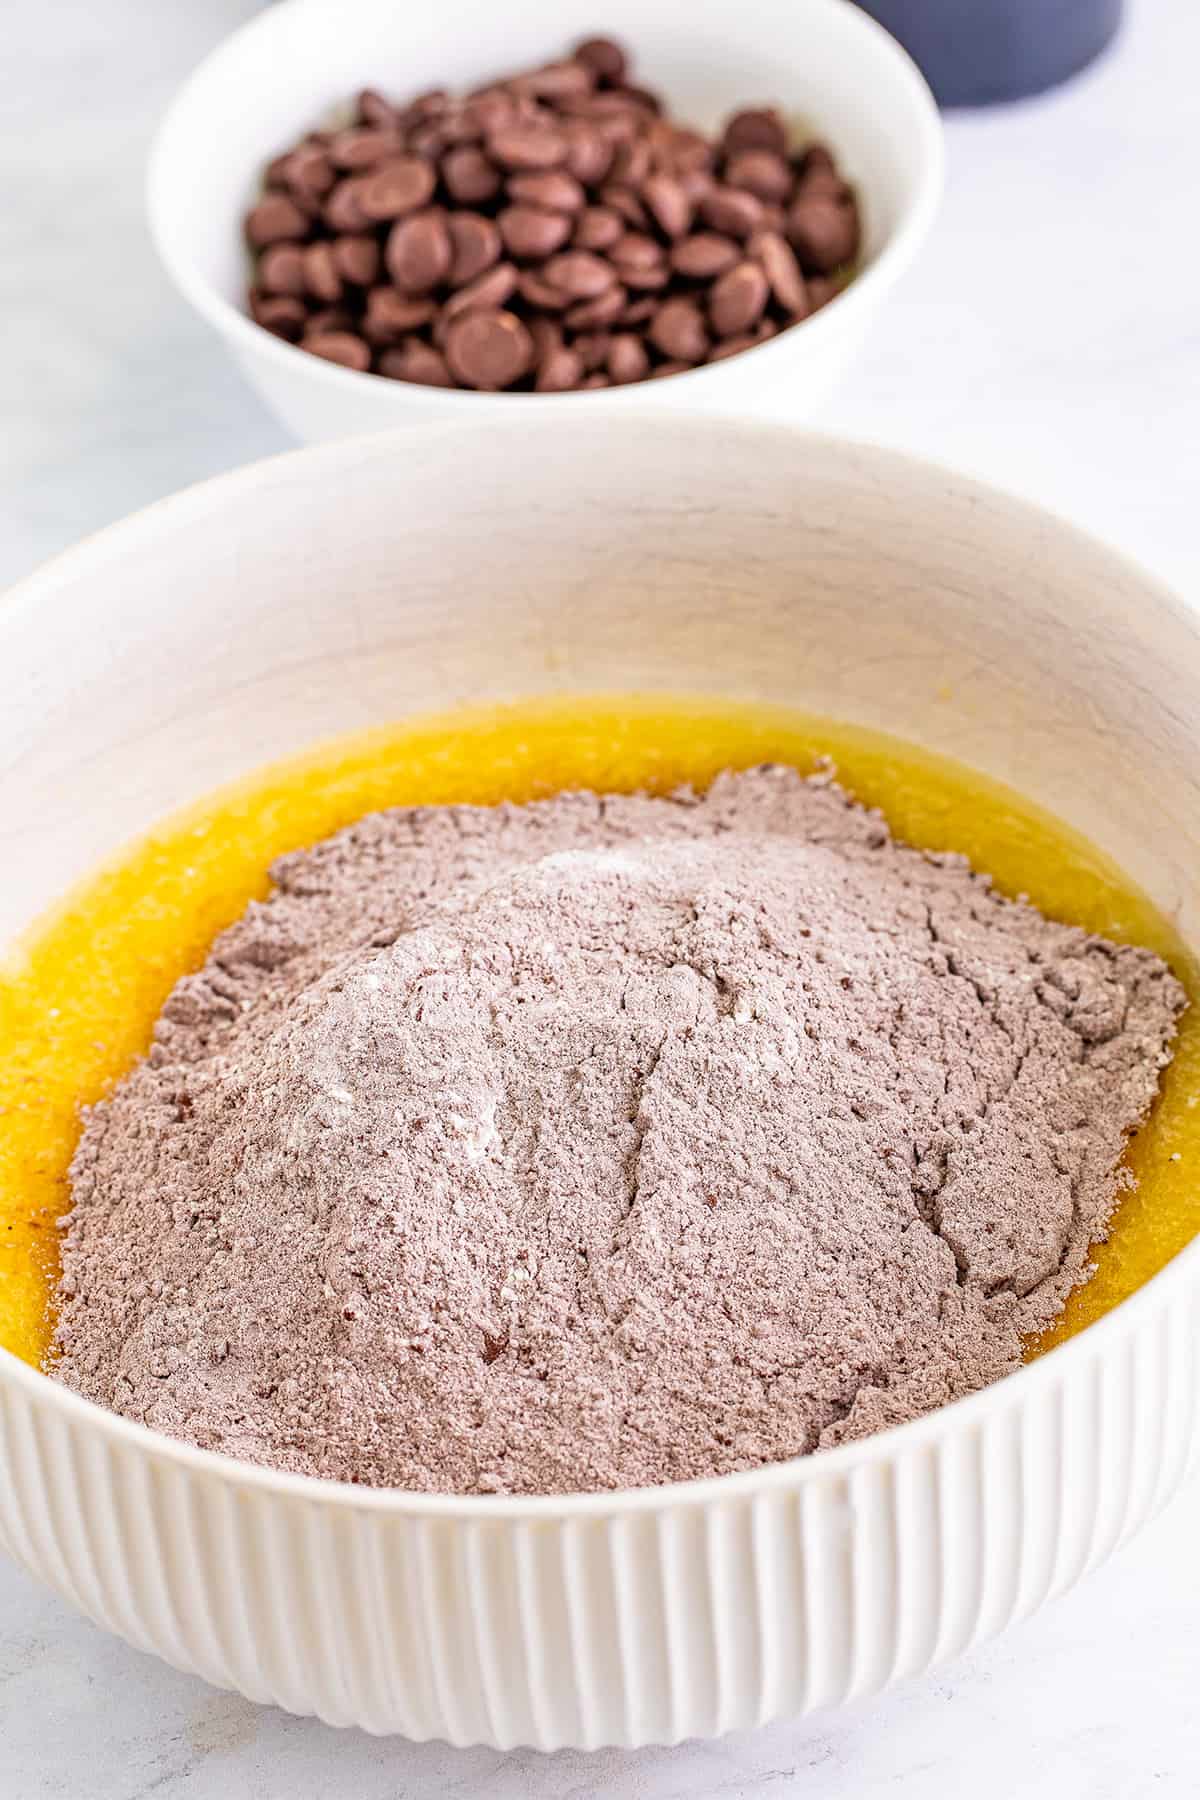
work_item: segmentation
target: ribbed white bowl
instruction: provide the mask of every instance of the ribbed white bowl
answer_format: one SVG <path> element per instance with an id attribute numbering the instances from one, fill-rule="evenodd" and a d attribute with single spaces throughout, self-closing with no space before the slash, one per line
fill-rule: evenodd
<path id="1" fill-rule="evenodd" d="M 0 943 L 10 939 L 75 877 L 155 817 L 248 767 L 329 734 L 464 700 L 553 691 L 673 688 L 783 701 L 884 727 L 970 760 L 1065 816 L 1134 871 L 1193 944 L 1200 942 L 1195 876 L 1200 864 L 1200 634 L 1191 616 L 1123 561 L 1038 512 L 896 455 L 756 426 L 643 417 L 635 434 L 617 420 L 371 438 L 262 464 L 168 501 L 58 560 L 0 608 Z M 1178 1482 L 1196 1443 L 1199 1253 L 1194 1247 L 1106 1320 L 1035 1365 L 969 1401 L 865 1443 L 747 1475 L 636 1493 L 546 1500 L 454 1499 L 374 1492 L 268 1473 L 177 1444 L 94 1408 L 0 1352 L 0 1543 L 101 1624 L 216 1683 L 337 1723 L 494 1746 L 640 1744 L 721 1731 L 863 1696 L 949 1657 L 1069 1586 L 1153 1511 Z"/>

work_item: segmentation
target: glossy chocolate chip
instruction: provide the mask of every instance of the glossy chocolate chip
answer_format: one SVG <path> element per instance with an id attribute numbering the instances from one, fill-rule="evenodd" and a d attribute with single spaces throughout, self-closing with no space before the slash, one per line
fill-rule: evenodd
<path id="1" fill-rule="evenodd" d="M 368 295 L 362 334 L 375 346 L 395 345 L 404 336 L 432 322 L 436 309 L 434 303 L 427 299 L 405 297 L 389 285 L 373 288 Z"/>
<path id="2" fill-rule="evenodd" d="M 298 341 L 305 328 L 307 320 L 307 309 L 302 300 L 293 296 L 271 295 L 252 293 L 250 299 L 251 315 L 258 324 L 273 334 L 292 342 Z"/>
<path id="3" fill-rule="evenodd" d="M 779 115 L 773 108 L 745 109 L 733 115 L 726 125 L 722 138 L 722 146 L 727 155 L 742 150 L 767 150 L 781 157 L 787 154 L 788 144 L 787 132 Z"/>
<path id="4" fill-rule="evenodd" d="M 699 232 L 683 239 L 672 246 L 670 253 L 671 266 L 680 274 L 690 279 L 701 280 L 712 280 L 733 266 L 742 256 L 742 249 L 732 238 L 713 232 Z"/>
<path id="5" fill-rule="evenodd" d="M 309 218 L 292 197 L 283 193 L 269 192 L 247 214 L 245 225 L 246 237 L 253 248 L 262 248 L 278 242 L 303 240 L 309 233 Z"/>
<path id="6" fill-rule="evenodd" d="M 586 65 L 597 79 L 610 84 L 621 83 L 627 74 L 627 58 L 622 46 L 612 39 L 598 36 L 585 39 L 576 46 L 572 54 L 575 60 Z"/>
<path id="7" fill-rule="evenodd" d="M 344 283 L 337 267 L 332 242 L 323 241 L 309 246 L 302 252 L 306 290 L 314 299 L 327 305 L 332 305 L 340 299 Z"/>
<path id="8" fill-rule="evenodd" d="M 561 166 L 567 158 L 567 140 L 559 129 L 529 125 L 514 124 L 494 130 L 487 139 L 487 151 L 494 163 L 509 171 L 545 171 Z"/>
<path id="9" fill-rule="evenodd" d="M 507 192 L 513 202 L 569 214 L 579 214 L 585 206 L 587 197 L 584 187 L 575 177 L 563 170 L 511 175 L 507 183 Z"/>
<path id="10" fill-rule="evenodd" d="M 400 221 L 393 226 L 387 240 L 385 255 L 386 266 L 393 282 L 402 293 L 417 295 L 428 293 L 441 284 L 449 273 L 453 251 L 445 214 L 439 209 L 432 208 Z"/>
<path id="11" fill-rule="evenodd" d="M 426 205 L 432 196 L 436 183 L 436 172 L 429 162 L 416 156 L 406 155 L 384 163 L 362 179 L 357 191 L 358 202 L 369 220 L 382 223 L 406 217 Z"/>
<path id="12" fill-rule="evenodd" d="M 807 315 L 809 304 L 805 281 L 796 255 L 785 238 L 777 232 L 763 231 L 752 236 L 747 245 L 748 253 L 760 262 L 767 277 L 771 292 L 778 305 L 795 320 Z"/>
<path id="13" fill-rule="evenodd" d="M 533 361 L 533 345 L 526 326 L 513 313 L 502 310 L 469 311 L 453 321 L 446 334 L 445 354 L 452 372 L 463 385 L 476 390 L 499 391 L 509 387 L 529 370 Z"/>
<path id="14" fill-rule="evenodd" d="M 543 268 L 542 275 L 548 284 L 574 299 L 594 298 L 616 284 L 617 274 L 610 262 L 591 252 L 575 250 L 566 252 L 550 258 Z"/>
<path id="15" fill-rule="evenodd" d="M 514 264 L 505 262 L 497 265 L 456 291 L 445 303 L 442 316 L 447 322 L 465 312 L 477 309 L 496 309 L 504 307 L 517 289 L 518 272 Z"/>
<path id="16" fill-rule="evenodd" d="M 537 392 L 548 393 L 568 391 L 578 386 L 585 373 L 582 360 L 575 348 L 560 344 L 551 348 L 539 359 L 534 386 Z"/>
<path id="17" fill-rule="evenodd" d="M 788 214 L 786 224 L 787 237 L 797 253 L 804 269 L 827 275 L 852 260 L 857 253 L 859 236 L 856 210 L 826 198 L 805 196 L 795 202 Z"/>
<path id="18" fill-rule="evenodd" d="M 567 214 L 529 205 L 518 204 L 503 209 L 497 216 L 497 223 L 505 248 L 509 254 L 522 260 L 541 261 L 565 245 L 572 235 L 572 222 Z"/>
<path id="19" fill-rule="evenodd" d="M 348 234 L 333 240 L 332 252 L 335 269 L 344 282 L 367 289 L 378 280 L 382 262 L 381 248 L 376 237 L 363 234 Z"/>
<path id="20" fill-rule="evenodd" d="M 670 359 L 695 363 L 703 360 L 709 346 L 709 336 L 699 306 L 691 299 L 678 297 L 667 300 L 659 307 L 649 325 L 648 336 L 657 349 Z"/>
<path id="21" fill-rule="evenodd" d="M 714 333 L 721 338 L 745 332 L 759 319 L 766 305 L 769 289 L 766 273 L 758 263 L 747 259 L 737 264 L 718 279 L 710 290 L 708 310 Z"/>
<path id="22" fill-rule="evenodd" d="M 503 181 L 500 172 L 484 152 L 474 145 L 467 145 L 447 151 L 440 164 L 442 178 L 453 199 L 468 206 L 475 206 L 491 200 L 500 190 Z"/>
<path id="23" fill-rule="evenodd" d="M 665 235 L 673 240 L 683 237 L 689 230 L 693 214 L 693 206 L 683 185 L 674 177 L 665 173 L 650 173 L 641 185 L 641 197 L 655 221 Z"/>
<path id="24" fill-rule="evenodd" d="M 257 265 L 257 279 L 259 287 L 265 294 L 301 296 L 307 291 L 304 268 L 304 251 L 298 244 L 280 243 L 271 246 L 262 252 Z"/>
<path id="25" fill-rule="evenodd" d="M 583 211 L 575 222 L 572 242 L 575 247 L 592 251 L 603 251 L 610 248 L 624 233 L 627 228 L 626 222 L 618 212 L 607 206 L 590 206 Z"/>
<path id="26" fill-rule="evenodd" d="M 737 190 L 749 192 L 761 200 L 779 202 L 786 200 L 791 193 L 795 177 L 784 156 L 765 150 L 746 150 L 738 152 L 729 158 L 725 166 L 724 177 L 726 185 Z"/>
<path id="27" fill-rule="evenodd" d="M 451 242 L 452 258 L 447 280 L 450 286 L 456 288 L 474 280 L 499 260 L 503 247 L 500 232 L 495 222 L 479 213 L 464 211 L 448 214 L 447 225 Z"/>
<path id="28" fill-rule="evenodd" d="M 369 369 L 371 360 L 370 348 L 362 337 L 348 331 L 327 330 L 307 333 L 301 340 L 301 348 L 314 355 L 353 370 L 364 372 Z"/>
<path id="29" fill-rule="evenodd" d="M 708 226 L 719 233 L 739 239 L 746 238 L 763 224 L 763 207 L 757 197 L 749 192 L 719 185 L 712 189 L 701 198 L 698 209 L 701 217 Z"/>
<path id="30" fill-rule="evenodd" d="M 416 338 L 411 338 L 399 345 L 381 352 L 377 365 L 379 373 L 391 379 L 444 388 L 454 388 L 456 382 L 443 356 L 438 350 Z"/>

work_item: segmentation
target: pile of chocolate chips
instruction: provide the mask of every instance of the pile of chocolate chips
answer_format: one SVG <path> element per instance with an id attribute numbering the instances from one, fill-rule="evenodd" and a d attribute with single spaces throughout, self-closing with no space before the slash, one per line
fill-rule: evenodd
<path id="1" fill-rule="evenodd" d="M 593 37 L 566 59 L 486 86 L 463 98 L 432 91 L 401 107 L 370 90 L 358 96 L 356 125 L 312 133 L 268 166 L 264 195 L 246 216 L 246 237 L 257 256 L 249 310 L 260 325 L 314 354 L 355 370 L 437 387 L 550 392 L 607 387 L 670 375 L 741 352 L 807 317 L 835 295 L 858 251 L 859 223 L 855 197 L 823 145 L 794 149 L 778 113 L 768 108 L 738 111 L 715 142 L 666 116 L 658 96 L 630 83 L 628 58 L 618 43 Z"/>

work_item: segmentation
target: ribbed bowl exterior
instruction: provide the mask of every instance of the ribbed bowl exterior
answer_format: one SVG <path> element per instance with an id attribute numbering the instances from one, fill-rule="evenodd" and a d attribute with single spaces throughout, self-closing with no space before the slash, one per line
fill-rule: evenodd
<path id="1" fill-rule="evenodd" d="M 368 1495 L 279 1479 L 169 1445 L 62 1394 L 37 1376 L 0 1384 L 0 1536 L 6 1549 L 99 1624 L 209 1681 L 336 1725 L 501 1748 L 656 1744 L 743 1728 L 869 1695 L 954 1656 L 1070 1586 L 1161 1505 L 1182 1477 L 1196 1441 L 1198 1272 L 1188 1257 L 1119 1315 L 1036 1368 L 932 1419 L 865 1444 L 741 1478 L 596 1500 L 448 1502 Z"/>
<path id="2" fill-rule="evenodd" d="M 913 738 L 1011 784 L 1130 870 L 1193 951 L 1200 946 L 1200 627 L 1197 616 L 1120 558 L 1038 511 L 895 453 L 752 424 L 648 415 L 635 433 L 613 419 L 374 436 L 261 464 L 163 503 L 59 560 L 0 611 L 0 946 L 119 845 L 193 796 L 309 743 L 433 709 L 543 694 L 679 691 L 807 708 Z M 254 1469 L 166 1440 L 96 1408 L 0 1350 L 0 1544 L 97 1621 L 184 1669 L 327 1722 L 496 1746 L 638 1745 L 739 1728 L 868 1695 L 943 1661 L 1069 1586 L 1157 1507 L 1181 1478 L 1196 1441 L 1200 1244 L 1104 1319 L 1011 1379 L 916 1423 L 803 1461 L 675 1488 L 559 1499 L 441 1498 L 340 1487 Z"/>

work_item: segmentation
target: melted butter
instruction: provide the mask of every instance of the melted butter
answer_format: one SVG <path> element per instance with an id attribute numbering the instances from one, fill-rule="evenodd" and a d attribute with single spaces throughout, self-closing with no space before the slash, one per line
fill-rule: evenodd
<path id="1" fill-rule="evenodd" d="M 862 800 L 882 808 L 897 836 L 923 847 L 961 850 L 1008 894 L 1024 893 L 1049 914 L 1121 940 L 1149 945 L 1170 961 L 1196 1001 L 1200 972 L 1164 918 L 1111 862 L 1060 822 L 970 769 L 875 733 L 778 709 L 649 697 L 528 703 L 427 719 L 318 747 L 298 759 L 269 767 L 166 821 L 82 883 L 0 966 L 0 1343 L 33 1364 L 42 1360 L 51 1330 L 58 1218 L 66 1205 L 68 1164 L 78 1135 L 80 1106 L 100 1098 L 148 1045 L 155 1018 L 176 979 L 201 964 L 214 935 L 269 889 L 268 866 L 276 856 L 326 836 L 369 810 L 397 804 L 526 800 L 567 788 L 664 790 L 686 781 L 703 786 L 720 770 L 773 759 L 809 768 L 822 753 L 833 757 L 841 781 Z M 1060 1324 L 1029 1351 L 1035 1354 L 1093 1321 L 1157 1272 L 1200 1228 L 1200 1005 L 1183 1019 L 1176 1055 L 1154 1113 L 1126 1154 L 1137 1184 L 1121 1201 L 1109 1240 L 1097 1249 L 1095 1276 L 1072 1295 Z"/>

